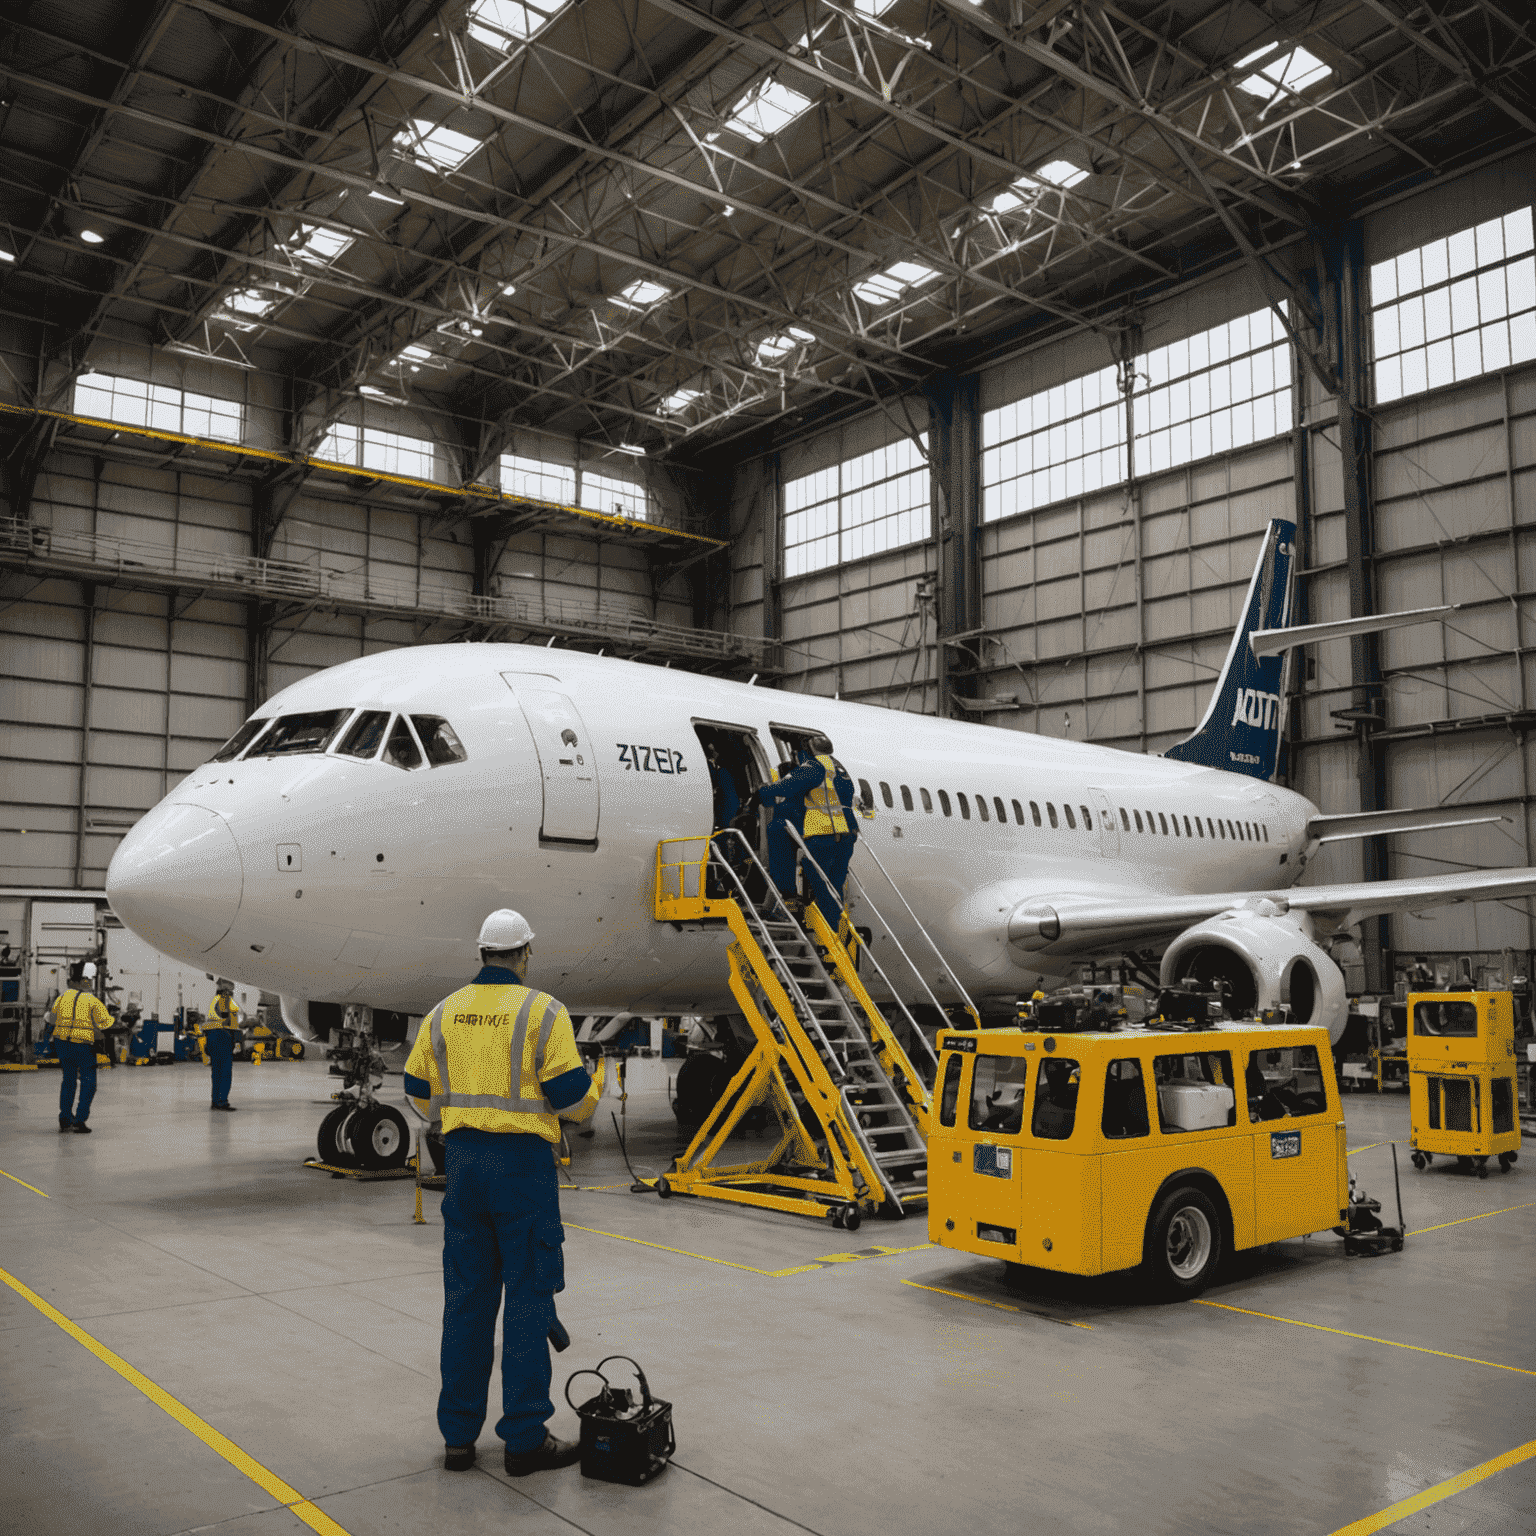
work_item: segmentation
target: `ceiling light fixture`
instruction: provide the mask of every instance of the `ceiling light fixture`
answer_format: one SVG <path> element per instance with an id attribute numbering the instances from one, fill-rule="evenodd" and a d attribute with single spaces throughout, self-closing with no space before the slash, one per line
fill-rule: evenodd
<path id="1" fill-rule="evenodd" d="M 0 261 L 7 262 L 13 262 L 17 259 L 13 252 L 0 248 Z"/>
<path id="2" fill-rule="evenodd" d="M 79 236 L 82 242 L 92 245 L 104 244 L 105 236 L 91 229 L 82 229 Z"/>

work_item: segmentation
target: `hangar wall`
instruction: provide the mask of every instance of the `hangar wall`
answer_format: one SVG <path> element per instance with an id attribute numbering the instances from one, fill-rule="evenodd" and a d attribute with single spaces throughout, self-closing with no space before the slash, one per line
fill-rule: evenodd
<path id="1" fill-rule="evenodd" d="M 777 528 L 785 483 L 910 432 L 898 411 L 863 418 L 742 467 L 736 481 L 731 624 L 746 632 L 780 634 L 791 648 L 785 686 L 890 707 L 983 720 L 996 726 L 1156 753 L 1182 738 L 1197 723 L 1231 638 L 1263 529 L 1274 516 L 1299 519 L 1303 562 L 1299 612 L 1316 621 L 1351 614 L 1338 408 L 1291 349 L 1289 428 L 1263 440 L 990 521 L 977 518 L 980 635 L 950 649 L 954 694 L 940 695 L 935 584 L 946 510 L 936 492 L 927 538 L 869 557 L 786 578 Z M 1536 589 L 1536 365 L 1528 361 L 1372 408 L 1371 521 L 1377 612 L 1451 602 L 1465 605 L 1448 623 L 1392 632 L 1381 637 L 1382 724 L 1372 728 L 1391 806 L 1457 804 L 1505 818 L 1485 826 L 1388 838 L 1384 874 L 1396 876 L 1532 863 L 1532 599 Z M 1330 813 L 1361 809 L 1361 729 L 1331 716 L 1352 703 L 1350 643 L 1312 647 L 1296 668 L 1287 780 Z M 1358 231 L 1365 266 L 1531 204 L 1536 161 L 1526 154 L 1369 214 Z M 1523 904 L 1479 903 L 1394 919 L 1382 940 L 1395 950 L 1536 949 L 1536 925 Z M 1140 318 L 1144 352 L 1265 307 L 1259 283 L 1245 269 L 1148 304 Z M 976 410 L 986 412 L 1113 364 L 1104 338 L 1081 336 L 1037 348 L 980 374 Z M 1309 882 L 1363 878 L 1365 845 L 1327 845 L 1306 874 Z M 1300 246 L 1278 256 L 1296 274 L 1313 264 L 1316 252 Z"/>

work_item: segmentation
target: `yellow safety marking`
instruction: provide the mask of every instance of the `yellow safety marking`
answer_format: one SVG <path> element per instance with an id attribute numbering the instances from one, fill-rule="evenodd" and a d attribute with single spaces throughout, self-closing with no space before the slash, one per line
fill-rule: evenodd
<path id="1" fill-rule="evenodd" d="M 1390 1144 L 1385 1142 L 1377 1142 L 1364 1145 L 1348 1150 L 1346 1156 L 1352 1156 L 1359 1152 Z"/>
<path id="2" fill-rule="evenodd" d="M 798 1266 L 778 1269 L 767 1269 L 727 1260 L 620 1234 L 612 1233 L 566 1221 L 565 1226 L 591 1234 L 612 1238 L 663 1251 L 748 1272 L 770 1278 L 783 1278 L 854 1261 L 920 1251 L 930 1246 L 927 1242 L 904 1248 L 877 1246 L 866 1252 L 828 1255 Z"/>
<path id="3" fill-rule="evenodd" d="M 21 1179 L 0 1169 L 0 1174 L 18 1184 L 22 1185 L 43 1198 L 52 1198 L 43 1191 Z"/>
<path id="4" fill-rule="evenodd" d="M 1332 1536 L 1369 1536 L 1429 1506 L 1464 1490 L 1500 1472 L 1536 1456 L 1535 1439 L 1421 1491 L 1382 1510 L 1338 1529 Z"/>
<path id="5" fill-rule="evenodd" d="M 1415 1236 L 1461 1224 L 1515 1211 L 1536 1205 L 1536 1200 L 1511 1207 L 1465 1217 L 1410 1232 L 1406 1234 Z"/>
<path id="6" fill-rule="evenodd" d="M 1451 1353 L 1308 1322 L 1238 1307 L 1201 1298 L 1194 1298 L 1194 1303 L 1260 1318 L 1287 1323 L 1304 1328 L 1460 1361 L 1536 1377 L 1536 1370 Z"/>
<path id="7" fill-rule="evenodd" d="M 1054 1323 L 1092 1331 L 1093 1326 L 1082 1322 L 1056 1317 L 1035 1310 L 925 1284 L 904 1278 L 899 1283 L 918 1289 L 1010 1312 L 1035 1316 Z"/>
<path id="8" fill-rule="evenodd" d="M 349 1536 L 348 1532 L 313 1503 L 154 1382 L 93 1337 L 11 1274 L 0 1268 L 0 1279 L 19 1295 L 227 1461 L 321 1536 Z"/>

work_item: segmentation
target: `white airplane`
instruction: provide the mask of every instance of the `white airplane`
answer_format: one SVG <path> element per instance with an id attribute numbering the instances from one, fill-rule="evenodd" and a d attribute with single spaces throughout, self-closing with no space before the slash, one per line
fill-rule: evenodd
<path id="1" fill-rule="evenodd" d="M 516 906 L 537 930 L 534 979 L 580 1013 L 732 1013 L 722 931 L 655 921 L 652 906 L 658 842 L 710 831 L 717 807 L 706 746 L 745 792 L 809 733 L 824 733 L 871 805 L 853 866 L 946 1006 L 960 993 L 914 925 L 920 920 L 972 998 L 1012 1000 L 1091 957 L 1166 943 L 1161 980 L 1226 978 L 1240 1007 L 1289 1004 L 1295 1016 L 1343 1032 L 1348 1001 L 1328 940 L 1368 915 L 1536 893 L 1536 868 L 1298 887 L 1307 860 L 1324 840 L 1496 819 L 1444 810 L 1327 817 L 1302 796 L 1271 784 L 1281 731 L 1282 671 L 1294 524 L 1271 524 L 1231 649 L 1204 719 L 1190 738 L 1160 757 L 763 688 L 609 658 L 521 645 L 468 643 L 391 651 L 325 670 L 280 692 L 129 832 L 112 862 L 106 888 L 116 915 L 147 942 L 177 959 L 281 994 L 289 1024 L 307 1033 L 307 999 L 421 1014 L 474 973 L 478 924 L 493 907 Z M 898 992 L 907 974 L 883 931 L 874 942 Z M 914 915 L 886 890 L 874 853 Z M 1331 632 L 1327 625 L 1289 632 L 1299 641 Z"/>

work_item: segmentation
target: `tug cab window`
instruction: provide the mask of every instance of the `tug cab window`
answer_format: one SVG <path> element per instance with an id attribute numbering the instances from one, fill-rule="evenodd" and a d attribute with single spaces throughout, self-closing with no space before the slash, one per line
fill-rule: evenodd
<path id="1" fill-rule="evenodd" d="M 347 732 L 337 750 L 339 754 L 365 759 L 373 759 L 384 741 L 390 717 L 390 711 L 362 711 Z"/>
<path id="2" fill-rule="evenodd" d="M 212 762 L 222 763 L 232 761 L 240 755 L 271 722 L 271 717 L 249 719 L 224 746 L 211 758 Z"/>
<path id="3" fill-rule="evenodd" d="M 978 1055 L 975 1060 L 968 1122 L 970 1129 L 1004 1135 L 1016 1135 L 1022 1130 L 1024 1102 L 1031 1058 Z"/>
<path id="4" fill-rule="evenodd" d="M 1145 1136 L 1150 1133 L 1144 1078 L 1139 1060 L 1132 1058 L 1112 1060 L 1107 1067 L 1101 1130 L 1106 1138 L 1117 1139 Z"/>
<path id="5" fill-rule="evenodd" d="M 407 770 L 421 767 L 422 755 L 413 735 L 406 717 L 402 715 L 396 718 L 383 755 L 383 761 L 394 766 Z"/>
<path id="6" fill-rule="evenodd" d="M 281 717 L 262 739 L 260 756 L 316 754 L 325 752 L 343 723 L 351 714 L 350 708 L 302 713 Z"/>
<path id="7" fill-rule="evenodd" d="M 460 740 L 447 720 L 440 717 L 425 715 L 413 715 L 412 721 L 429 763 L 435 767 L 466 760 L 467 755 Z"/>
<path id="8" fill-rule="evenodd" d="M 1245 1086 L 1251 1123 L 1322 1113 L 1327 1109 L 1326 1093 L 1317 1051 L 1312 1045 L 1268 1050 L 1256 1050 L 1250 1053 L 1245 1075 Z"/>
<path id="9" fill-rule="evenodd" d="M 1415 1004 L 1413 1011 L 1413 1033 L 1418 1037 L 1439 1036 L 1475 1037 L 1477 1033 L 1477 1008 L 1474 1002 L 1462 1000 L 1444 1000 L 1440 1001 L 1421 1001 Z"/>
<path id="10" fill-rule="evenodd" d="M 1155 1056 L 1153 1065 L 1161 1130 L 1167 1134 L 1236 1125 L 1236 1112 L 1230 1051 L 1207 1052 Z"/>
<path id="11" fill-rule="evenodd" d="M 959 1054 L 953 1054 L 949 1059 L 946 1067 L 940 1102 L 940 1124 L 949 1127 L 955 1125 L 959 1087 L 964 1058 Z"/>
<path id="12" fill-rule="evenodd" d="M 1079 1063 L 1074 1060 L 1052 1056 L 1041 1060 L 1037 1079 L 1031 1128 L 1032 1135 L 1041 1139 L 1066 1140 L 1072 1135 L 1081 1075 Z"/>

